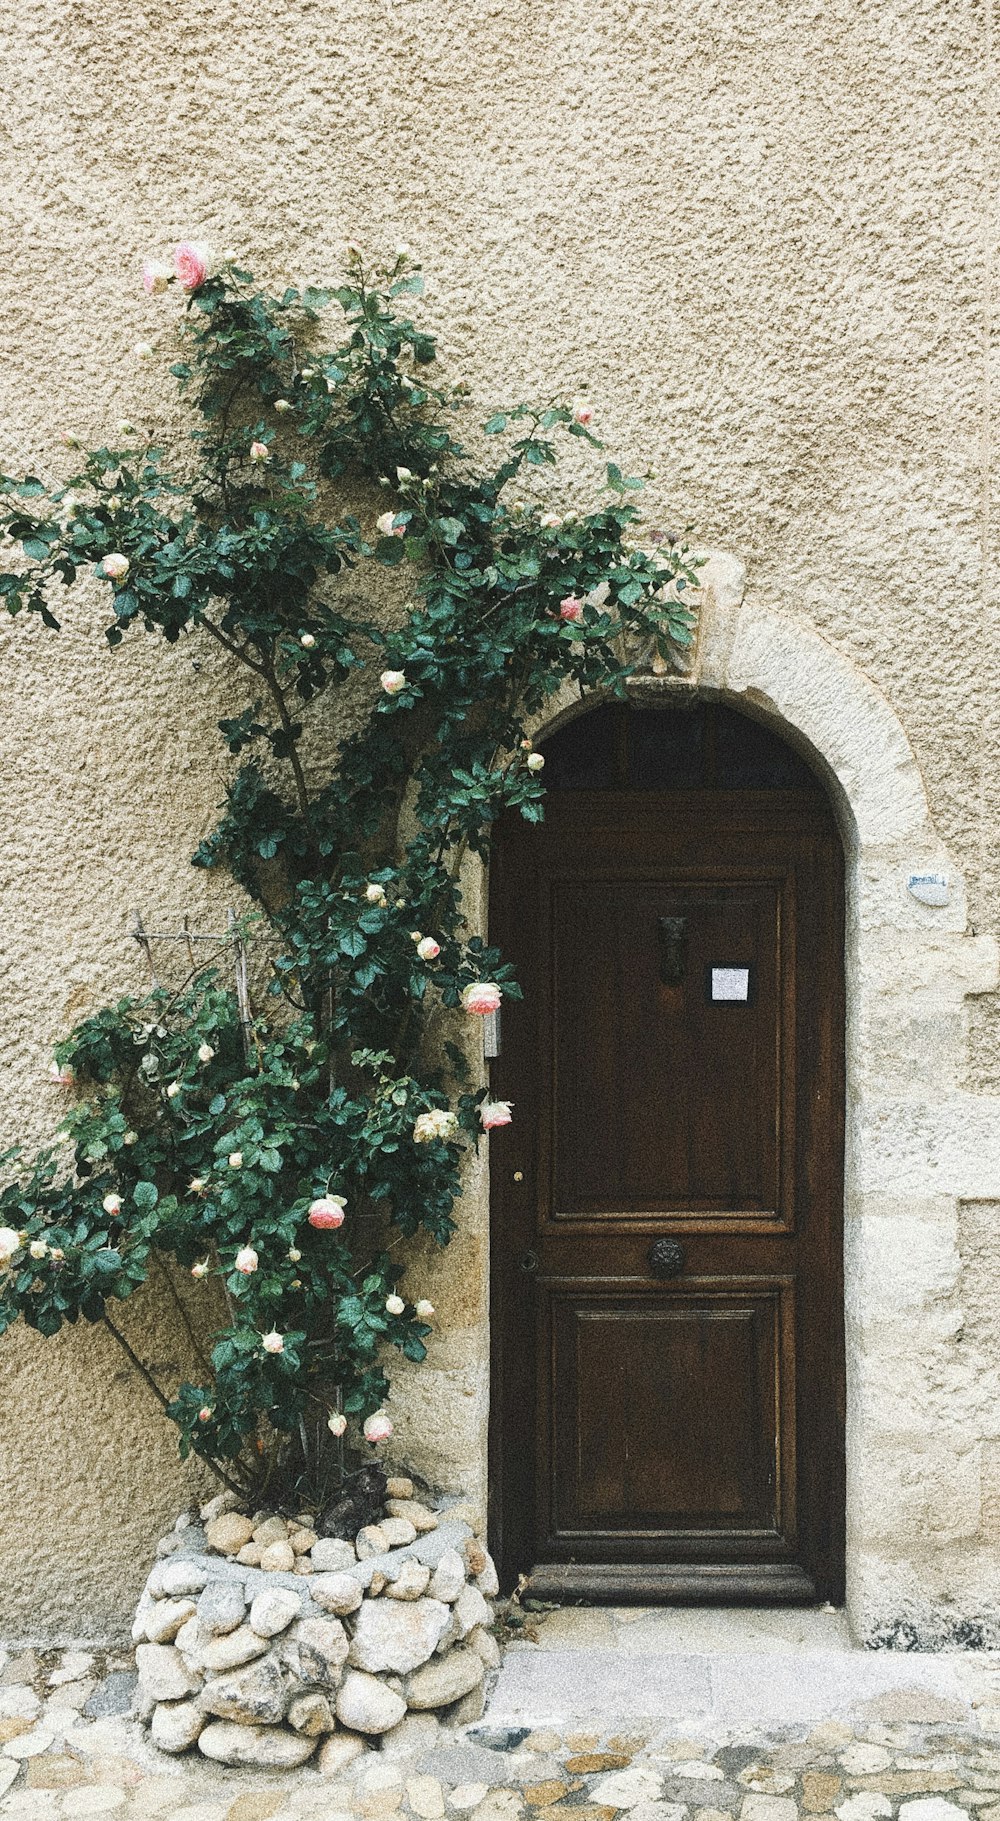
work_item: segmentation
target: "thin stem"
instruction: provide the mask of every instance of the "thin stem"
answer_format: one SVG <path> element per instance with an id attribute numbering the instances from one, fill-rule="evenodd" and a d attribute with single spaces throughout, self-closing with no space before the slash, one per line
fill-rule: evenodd
<path id="1" fill-rule="evenodd" d="M 259 667 L 277 710 L 281 727 L 287 741 L 287 757 L 292 769 L 300 813 L 314 849 L 316 844 L 311 807 L 304 773 L 293 733 L 293 723 L 288 711 L 284 695 L 275 673 L 273 660 L 269 655 Z"/>
<path id="2" fill-rule="evenodd" d="M 149 1254 L 157 1266 L 183 1323 L 198 1361 L 205 1372 L 210 1374 L 212 1369 L 209 1361 L 197 1336 L 184 1303 L 180 1296 L 169 1269 L 161 1253 L 154 1249 Z"/>

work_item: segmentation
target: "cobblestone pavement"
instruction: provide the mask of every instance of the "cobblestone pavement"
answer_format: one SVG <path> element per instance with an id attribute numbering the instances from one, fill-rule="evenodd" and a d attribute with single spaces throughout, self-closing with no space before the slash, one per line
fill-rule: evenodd
<path id="1" fill-rule="evenodd" d="M 224 1771 L 194 1754 L 172 1760 L 159 1755 L 127 1713 L 133 1686 L 130 1657 L 70 1650 L 0 1656 L 0 1816 L 5 1821 L 56 1821 L 107 1815 L 142 1821 L 371 1821 L 659 1821 L 963 1821 L 970 1815 L 1000 1821 L 1000 1705 L 951 1698 L 915 1686 L 864 1698 L 851 1716 L 767 1730 L 745 1723 L 722 1726 L 710 1715 L 685 1730 L 679 1721 L 589 1722 L 586 1727 L 498 1725 L 490 1718 L 447 1734 L 430 1714 L 411 1714 L 384 1749 L 367 1751 L 334 1774 Z M 523 1643 L 511 1654 L 536 1653 Z"/>

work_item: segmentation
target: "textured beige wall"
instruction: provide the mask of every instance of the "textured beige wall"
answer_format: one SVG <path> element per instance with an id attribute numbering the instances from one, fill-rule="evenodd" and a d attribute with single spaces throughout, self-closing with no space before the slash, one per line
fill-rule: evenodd
<path id="1" fill-rule="evenodd" d="M 935 828 L 965 876 L 972 926 L 994 928 L 1000 785 L 994 696 L 1000 672 L 991 588 L 991 177 L 997 150 L 989 98 L 991 1 L 788 4 L 572 0 L 341 0 L 252 11 L 238 1 L 8 0 L 4 39 L 4 255 L 0 268 L 0 466 L 61 470 L 60 425 L 96 440 L 125 411 L 144 427 L 159 422 L 158 385 L 130 352 L 147 335 L 166 353 L 172 307 L 147 303 L 135 283 L 141 256 L 188 232 L 240 248 L 269 280 L 325 278 L 345 233 L 376 246 L 411 240 L 430 273 L 427 315 L 485 407 L 534 391 L 591 385 L 602 432 L 624 461 L 660 469 L 650 514 L 744 557 L 754 602 L 811 624 L 873 679 L 900 718 L 926 784 Z M 139 636 L 113 657 L 101 650 L 91 599 L 83 594 L 61 637 L 19 625 L 6 631 L 0 755 L 3 1138 L 45 1135 L 52 1097 L 38 1088 L 46 1045 L 74 1014 L 139 978 L 123 934 L 129 908 L 217 917 L 222 889 L 186 867 L 225 776 L 214 730 L 228 682 L 212 651 L 151 649 Z M 114 1375 L 100 1336 L 51 1345 L 18 1336 L 3 1349 L 0 1628 L 57 1633 L 121 1625 L 123 1591 L 185 1484 L 141 1388 Z M 922 1391 L 896 1426 L 916 1527 L 941 1514 L 930 1562 L 889 1572 L 896 1507 L 855 1544 L 916 1618 L 929 1604 L 996 1608 L 997 1446 L 967 1363 L 971 1346 L 997 1363 L 981 1318 L 992 1261 L 988 1207 L 1000 1191 L 985 1165 L 979 1180 L 899 1208 L 942 1238 L 947 1264 L 903 1309 L 866 1310 L 874 1399 L 888 1348 L 912 1359 Z M 458 1477 L 481 1446 L 484 1399 L 480 1224 L 429 1290 L 439 1304 L 473 1286 L 439 1350 L 444 1423 L 413 1384 L 404 1425 L 441 1478 Z M 1000 1078 L 997 1005 L 983 968 L 971 1003 L 956 991 L 884 1018 L 881 1042 L 933 1046 L 944 1010 L 956 1035 L 943 1066 L 948 1091 L 990 1089 Z M 933 1431 L 944 1447 L 924 1466 L 912 1436 Z M 153 1331 L 164 1359 L 178 1346 L 165 1318 Z M 963 1334 L 963 1283 L 981 1326 Z M 565 499 L 586 497 L 582 456 Z M 891 1257 L 914 1235 L 887 1225 Z M 958 1226 L 963 1194 L 980 1209 Z"/>

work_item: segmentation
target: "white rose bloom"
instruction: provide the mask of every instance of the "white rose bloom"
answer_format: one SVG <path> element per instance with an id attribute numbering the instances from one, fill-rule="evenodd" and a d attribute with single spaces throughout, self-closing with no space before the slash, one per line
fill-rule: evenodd
<path id="1" fill-rule="evenodd" d="M 7 1265 L 11 1257 L 21 1244 L 21 1238 L 19 1233 L 10 1227 L 0 1227 L 0 1267 Z"/>
<path id="2" fill-rule="evenodd" d="M 395 1293 L 391 1293 L 386 1299 L 385 1306 L 386 1312 L 393 1316 L 400 1316 L 404 1313 L 405 1307 L 405 1300 Z"/>

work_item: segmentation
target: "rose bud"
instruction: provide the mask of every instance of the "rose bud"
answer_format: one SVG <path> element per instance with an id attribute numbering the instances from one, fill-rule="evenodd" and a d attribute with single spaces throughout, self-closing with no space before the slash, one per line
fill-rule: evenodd
<path id="1" fill-rule="evenodd" d="M 131 436 L 135 434 L 135 429 L 131 422 L 127 419 L 123 419 L 118 422 L 117 428 L 120 434 L 126 436 Z"/>
<path id="2" fill-rule="evenodd" d="M 332 1412 L 327 1420 L 327 1428 L 333 1436 L 338 1437 L 343 1435 L 347 1427 L 347 1416 L 340 1412 Z"/>
<path id="3" fill-rule="evenodd" d="M 103 1210 L 111 1217 L 116 1217 L 120 1214 L 122 1205 L 120 1196 L 117 1193 L 111 1192 L 103 1198 L 102 1205 Z"/>
<path id="4" fill-rule="evenodd" d="M 509 1125 L 511 1121 L 511 1103 L 502 1101 L 486 1101 L 479 1107 L 479 1116 L 483 1129 L 487 1131 Z"/>
<path id="5" fill-rule="evenodd" d="M 199 1176 L 192 1178 L 189 1184 L 189 1190 L 191 1193 L 200 1194 L 205 1190 L 206 1184 L 205 1179 Z"/>
<path id="6" fill-rule="evenodd" d="M 338 1228 L 344 1223 L 346 1203 L 345 1198 L 338 1196 L 325 1196 L 315 1199 L 310 1205 L 307 1217 L 308 1224 L 318 1230 L 329 1230 Z"/>
<path id="7" fill-rule="evenodd" d="M 397 262 L 406 260 L 410 257 L 411 249 L 408 243 L 402 242 L 395 247 L 395 257 Z"/>
<path id="8" fill-rule="evenodd" d="M 544 756 L 540 753 L 536 752 L 530 752 L 526 759 L 526 766 L 530 773 L 538 773 L 544 768 L 545 760 Z"/>
<path id="9" fill-rule="evenodd" d="M 134 352 L 137 358 L 144 360 L 153 359 L 155 351 L 152 343 L 145 341 L 139 341 L 134 346 Z"/>
<path id="10" fill-rule="evenodd" d="M 65 1259 L 65 1254 L 62 1248 L 56 1247 L 50 1248 L 50 1258 L 55 1263 L 60 1263 Z"/>
<path id="11" fill-rule="evenodd" d="M 206 1064 L 210 1062 L 214 1059 L 215 1053 L 213 1047 L 204 1041 L 199 1047 L 197 1054 L 199 1062 Z"/>
<path id="12" fill-rule="evenodd" d="M 415 1314 L 419 1320 L 427 1322 L 431 1321 L 435 1313 L 434 1305 L 428 1299 L 419 1299 L 415 1305 Z"/>
<path id="13" fill-rule="evenodd" d="M 387 1415 L 382 1412 L 377 1412 L 367 1417 L 362 1428 L 366 1440 L 374 1444 L 388 1440 L 393 1432 L 393 1425 Z"/>
<path id="14" fill-rule="evenodd" d="M 386 1312 L 393 1316 L 400 1316 L 404 1313 L 405 1307 L 405 1300 L 395 1293 L 392 1293 L 386 1298 L 385 1305 Z"/>
<path id="15" fill-rule="evenodd" d="M 235 1151 L 229 1154 L 228 1159 L 229 1168 L 237 1169 L 242 1168 L 243 1162 L 243 1156 L 241 1151 Z"/>
<path id="16" fill-rule="evenodd" d="M 176 1080 L 167 1085 L 166 1092 L 167 1099 L 175 1099 L 182 1093 L 182 1083 Z"/>
<path id="17" fill-rule="evenodd" d="M 274 401 L 273 409 L 276 413 L 285 414 L 293 409 L 292 402 L 284 398 L 280 398 Z"/>
<path id="18" fill-rule="evenodd" d="M 244 1246 L 238 1250 L 234 1262 L 234 1269 L 242 1275 L 250 1275 L 257 1271 L 259 1261 L 258 1254 L 252 1246 Z"/>
<path id="19" fill-rule="evenodd" d="M 100 566 L 104 576 L 116 582 L 123 580 L 129 571 L 130 565 L 129 560 L 124 554 L 115 552 L 105 556 Z"/>
<path id="20" fill-rule="evenodd" d="M 34 1260 L 41 1260 L 48 1254 L 48 1247 L 44 1241 L 36 1240 L 31 1242 L 29 1249 L 30 1257 Z"/>
<path id="21" fill-rule="evenodd" d="M 299 642 L 301 647 L 305 649 L 310 650 L 315 647 L 316 641 L 314 634 L 307 632 L 301 635 Z"/>
<path id="22" fill-rule="evenodd" d="M 549 529 L 555 529 L 560 527 L 562 523 L 562 519 L 560 515 L 552 512 L 548 512 L 540 516 L 539 523 L 542 528 Z"/>
<path id="23" fill-rule="evenodd" d="M 416 951 L 421 960 L 428 961 L 434 961 L 440 954 L 440 945 L 432 936 L 425 936 L 418 942 Z"/>
<path id="24" fill-rule="evenodd" d="M 212 1414 L 212 1409 L 208 1406 L 204 1406 L 199 1410 L 198 1417 L 198 1421 L 203 1424 L 208 1422 L 211 1418 Z"/>
<path id="25" fill-rule="evenodd" d="M 212 259 L 211 250 L 206 244 L 188 241 L 181 241 L 174 250 L 174 272 L 183 289 L 192 292 L 200 288 L 207 278 Z"/>
<path id="26" fill-rule="evenodd" d="M 380 683 L 384 692 L 391 696 L 396 696 L 406 688 L 406 677 L 404 671 L 386 670 L 380 675 Z"/>
<path id="27" fill-rule="evenodd" d="M 574 422 L 584 427 L 588 427 L 594 418 L 593 406 L 585 400 L 579 400 L 574 402 L 573 411 Z"/>
<path id="28" fill-rule="evenodd" d="M 75 450 L 80 448 L 81 444 L 78 436 L 67 430 L 63 430 L 60 434 L 60 440 L 66 448 Z"/>
<path id="29" fill-rule="evenodd" d="M 250 444 L 249 457 L 252 462 L 260 464 L 265 463 L 270 459 L 270 451 L 267 444 L 262 441 L 256 440 Z"/>
<path id="30" fill-rule="evenodd" d="M 261 1344 L 264 1351 L 270 1354 L 277 1355 L 282 1353 L 284 1349 L 284 1343 L 283 1336 L 275 1329 L 261 1336 Z"/>
<path id="31" fill-rule="evenodd" d="M 345 243 L 345 252 L 350 262 L 354 263 L 359 260 L 362 254 L 362 248 L 359 242 L 353 239 L 348 239 Z"/>
<path id="32" fill-rule="evenodd" d="M 410 932 L 410 939 L 415 945 L 420 943 L 423 939 L 422 932 L 418 930 Z"/>
<path id="33" fill-rule="evenodd" d="M 151 296 L 162 295 L 173 281 L 174 273 L 170 267 L 161 262 L 148 259 L 143 262 L 142 273 L 142 285 L 147 294 Z"/>
<path id="34" fill-rule="evenodd" d="M 302 1255 L 300 1250 L 294 1246 L 288 1249 L 287 1258 L 291 1263 L 296 1264 L 301 1260 Z"/>
<path id="35" fill-rule="evenodd" d="M 413 479 L 412 471 L 405 467 L 397 466 L 396 471 L 396 475 L 397 481 L 400 485 L 404 485 L 408 482 Z"/>
<path id="36" fill-rule="evenodd" d="M 207 1275 L 210 1268 L 209 1261 L 206 1259 L 195 1263 L 191 1268 L 190 1275 L 196 1279 L 200 1279 Z"/>
<path id="37" fill-rule="evenodd" d="M 476 982 L 466 987 L 462 994 L 463 1007 L 468 1014 L 487 1015 L 494 1012 L 499 1008 L 503 992 L 497 984 L 490 982 Z"/>
<path id="38" fill-rule="evenodd" d="M 582 599 L 573 595 L 569 595 L 560 602 L 559 611 L 560 620 L 571 622 L 579 622 L 583 616 L 584 604 Z"/>
<path id="39" fill-rule="evenodd" d="M 366 887 L 365 896 L 368 903 L 375 905 L 383 905 L 386 901 L 386 894 L 384 886 L 379 883 L 371 883 Z"/>
<path id="40" fill-rule="evenodd" d="M 52 1063 L 49 1070 L 49 1078 L 53 1085 L 61 1087 L 69 1087 L 75 1085 L 75 1077 L 73 1069 L 67 1065 Z"/>
<path id="41" fill-rule="evenodd" d="M 304 381 L 311 381 L 315 376 L 315 369 L 309 366 L 305 366 L 300 371 L 300 378 Z"/>

